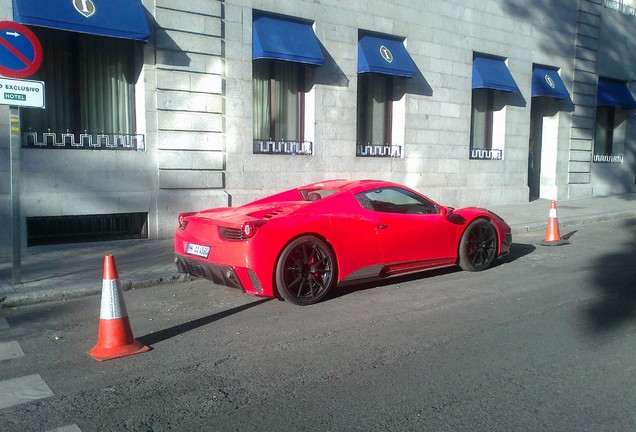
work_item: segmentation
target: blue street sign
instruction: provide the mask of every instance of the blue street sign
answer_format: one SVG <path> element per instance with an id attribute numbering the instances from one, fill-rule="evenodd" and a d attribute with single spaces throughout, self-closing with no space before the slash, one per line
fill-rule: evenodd
<path id="1" fill-rule="evenodd" d="M 24 25 L 10 21 L 0 21 L 0 75 L 15 78 L 25 78 L 34 74 L 40 67 L 42 60 L 42 48 L 40 43 L 36 36 Z"/>

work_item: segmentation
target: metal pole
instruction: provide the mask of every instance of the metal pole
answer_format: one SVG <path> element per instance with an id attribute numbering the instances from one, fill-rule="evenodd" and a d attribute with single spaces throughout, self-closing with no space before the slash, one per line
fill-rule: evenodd
<path id="1" fill-rule="evenodd" d="M 20 197 L 20 182 L 21 178 L 20 155 L 20 111 L 19 107 L 10 106 L 10 173 L 12 213 L 12 246 L 13 251 L 12 270 L 12 281 L 14 285 L 21 283 L 21 220 Z"/>

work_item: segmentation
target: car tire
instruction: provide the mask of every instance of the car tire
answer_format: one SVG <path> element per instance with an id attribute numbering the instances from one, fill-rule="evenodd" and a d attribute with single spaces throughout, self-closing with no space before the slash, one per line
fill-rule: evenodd
<path id="1" fill-rule="evenodd" d="M 306 235 L 297 238 L 289 243 L 283 250 L 277 261 L 275 277 L 278 292 L 283 299 L 297 305 L 310 305 L 318 302 L 324 298 L 336 282 L 336 262 L 334 253 L 326 242 L 312 235 Z"/>
<path id="2" fill-rule="evenodd" d="M 477 219 L 471 223 L 463 233 L 459 246 L 459 265 L 463 270 L 470 271 L 481 271 L 490 267 L 493 263 L 497 254 L 497 232 L 493 224 L 489 221 L 485 219 Z"/>

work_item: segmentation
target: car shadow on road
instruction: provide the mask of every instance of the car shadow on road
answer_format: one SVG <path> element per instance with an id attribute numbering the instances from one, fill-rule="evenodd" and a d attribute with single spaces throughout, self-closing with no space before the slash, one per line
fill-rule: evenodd
<path id="1" fill-rule="evenodd" d="M 444 268 L 417 272 L 406 275 L 357 283 L 355 284 L 342 286 L 332 290 L 326 297 L 324 301 L 327 301 L 356 292 L 363 291 L 370 289 L 375 288 L 420 280 L 424 280 L 438 276 L 450 274 L 462 271 L 459 266 L 453 266 Z M 532 253 L 537 247 L 531 244 L 513 243 L 510 253 L 500 259 L 495 261 L 493 267 L 511 263 L 523 257 Z"/>
<path id="2" fill-rule="evenodd" d="M 273 299 L 271 298 L 266 298 L 224 311 L 184 323 L 148 334 L 137 338 L 138 341 L 145 345 L 150 346 L 201 327 L 212 323 L 260 305 Z"/>
<path id="3" fill-rule="evenodd" d="M 532 253 L 536 250 L 536 246 L 532 244 L 520 243 L 513 243 L 510 249 L 510 253 L 502 258 L 495 262 L 495 266 L 499 265 L 513 262 L 519 259 Z"/>
<path id="4" fill-rule="evenodd" d="M 593 281 L 595 287 L 598 291 L 597 296 L 594 300 L 584 311 L 588 326 L 595 333 L 604 333 L 615 329 L 625 323 L 636 319 L 636 264 L 636 218 L 624 222 L 625 229 L 632 232 L 632 236 L 625 236 L 625 244 L 617 245 L 616 251 L 595 260 Z"/>

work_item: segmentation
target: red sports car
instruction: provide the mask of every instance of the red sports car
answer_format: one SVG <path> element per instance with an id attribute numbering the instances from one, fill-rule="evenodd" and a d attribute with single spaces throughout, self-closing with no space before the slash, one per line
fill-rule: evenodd
<path id="1" fill-rule="evenodd" d="M 193 213 L 181 213 L 175 235 L 175 261 L 180 272 L 208 279 L 218 284 L 239 288 L 247 294 L 272 297 L 277 295 L 294 304 L 307 305 L 321 301 L 332 287 L 426 270 L 458 265 L 464 270 L 479 271 L 490 267 L 496 258 L 508 254 L 512 240 L 510 228 L 502 218 L 487 210 L 473 207 L 458 209 L 442 206 L 413 190 L 394 183 L 372 180 L 329 180 L 285 191 L 236 208 L 216 208 Z"/>

